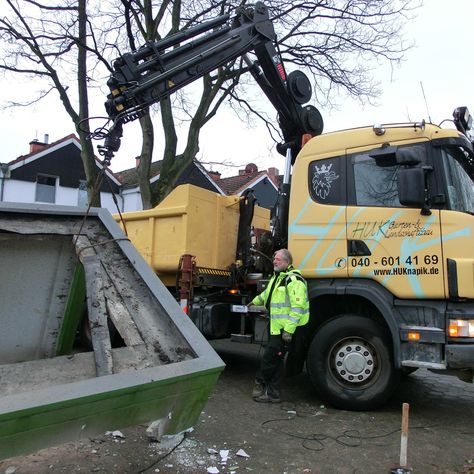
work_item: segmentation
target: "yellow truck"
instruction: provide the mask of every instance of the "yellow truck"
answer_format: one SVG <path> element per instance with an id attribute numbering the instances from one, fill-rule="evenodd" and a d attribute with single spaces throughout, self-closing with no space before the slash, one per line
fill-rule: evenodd
<path id="1" fill-rule="evenodd" d="M 289 201 L 288 246 L 308 283 L 311 317 L 300 343 L 287 362 L 291 370 L 302 369 L 304 363 L 317 390 L 332 405 L 347 409 L 367 409 L 383 403 L 395 389 L 400 375 L 421 367 L 458 376 L 472 383 L 474 366 L 474 166 L 472 146 L 463 133 L 429 124 L 413 123 L 361 128 L 325 134 L 312 138 L 301 150 L 293 167 Z M 190 185 L 177 187 L 156 209 L 123 214 L 130 240 L 166 284 L 182 297 L 192 319 L 208 339 L 230 337 L 239 341 L 262 342 L 264 330 L 261 321 L 250 314 L 231 311 L 251 300 L 264 277 L 259 239 L 249 251 L 251 265 L 237 259 L 237 239 L 239 224 L 239 196 L 224 197 Z M 265 236 L 261 229 L 270 229 L 269 211 L 256 207 L 251 231 L 258 236 Z M 195 257 L 190 265 L 182 260 L 184 253 Z"/>
<path id="2" fill-rule="evenodd" d="M 276 39 L 265 5 L 257 3 L 255 7 L 241 7 L 230 28 L 226 26 L 227 15 L 211 23 L 212 34 L 175 48 L 178 43 L 204 32 L 205 25 L 119 57 L 109 82 L 110 92 L 106 107 L 113 124 L 100 151 L 107 164 L 119 147 L 123 124 L 140 116 L 148 107 L 196 78 L 196 64 L 202 74 L 253 50 L 260 65 L 247 61 L 249 70 L 277 110 L 284 141 L 277 149 L 287 156 L 279 200 L 272 218 L 254 204 L 252 197 L 222 197 L 187 186 L 178 188 L 155 209 L 123 216 L 130 239 L 167 285 L 174 288 L 183 308 L 207 338 L 231 337 L 237 341 L 260 342 L 265 339 L 265 327 L 244 307 L 263 286 L 272 269 L 266 263 L 274 250 L 287 246 L 308 282 L 311 315 L 309 324 L 303 327 L 286 363 L 290 373 L 301 371 L 305 363 L 314 386 L 328 402 L 339 408 L 365 410 L 384 403 L 396 387 L 400 376 L 421 367 L 459 376 L 465 381 L 474 381 L 474 151 L 468 135 L 472 120 L 465 106 L 455 110 L 452 130 L 427 123 L 390 124 L 322 134 L 322 120 L 316 108 L 304 104 L 311 98 L 311 86 L 302 72 L 286 76 L 281 59 L 272 44 Z"/>
<path id="3" fill-rule="evenodd" d="M 331 403 L 344 408 L 363 408 L 382 401 L 393 391 L 400 373 L 421 367 L 444 372 L 456 371 L 467 381 L 473 382 L 474 354 L 474 167 L 472 145 L 463 133 L 422 123 L 392 125 L 354 129 L 315 137 L 301 150 L 293 170 L 288 229 L 289 247 L 309 284 L 312 318 L 307 329 L 310 343 L 305 350 L 308 370 L 315 386 Z"/>

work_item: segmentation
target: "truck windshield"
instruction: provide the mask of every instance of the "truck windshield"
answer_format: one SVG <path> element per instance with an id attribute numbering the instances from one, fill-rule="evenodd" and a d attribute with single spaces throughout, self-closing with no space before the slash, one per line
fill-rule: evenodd
<path id="1" fill-rule="evenodd" d="M 441 150 L 444 172 L 446 180 L 449 204 L 451 210 L 454 210 L 474 214 L 474 177 L 468 174 L 467 160 L 462 148 L 444 148 Z"/>

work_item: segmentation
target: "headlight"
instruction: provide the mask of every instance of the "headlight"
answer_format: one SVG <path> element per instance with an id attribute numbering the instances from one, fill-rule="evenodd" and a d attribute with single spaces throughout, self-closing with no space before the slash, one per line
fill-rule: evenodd
<path id="1" fill-rule="evenodd" d="M 450 319 L 449 322 L 448 333 L 449 337 L 465 337 L 474 338 L 474 320 L 458 320 Z"/>

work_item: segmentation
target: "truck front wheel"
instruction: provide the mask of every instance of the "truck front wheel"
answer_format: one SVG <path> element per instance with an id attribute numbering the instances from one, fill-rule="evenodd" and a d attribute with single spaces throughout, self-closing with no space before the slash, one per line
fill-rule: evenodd
<path id="1" fill-rule="evenodd" d="M 307 367 L 312 382 L 319 393 L 328 403 L 338 408 L 352 410 L 365 410 L 374 408 L 384 403 L 389 397 L 397 386 L 400 376 L 400 372 L 394 368 L 389 338 L 387 333 L 381 325 L 370 319 L 355 315 L 344 315 L 330 320 L 320 328 L 313 339 L 308 352 Z"/>

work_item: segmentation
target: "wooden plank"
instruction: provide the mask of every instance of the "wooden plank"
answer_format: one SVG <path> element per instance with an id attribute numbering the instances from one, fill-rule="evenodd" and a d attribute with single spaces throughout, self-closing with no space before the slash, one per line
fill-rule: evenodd
<path id="1" fill-rule="evenodd" d="M 144 340 L 139 331 L 132 315 L 124 303 L 121 293 L 114 283 L 109 274 L 105 265 L 102 266 L 104 282 L 104 291 L 108 313 L 109 317 L 127 346 L 132 346 L 144 344 Z"/>
<path id="2" fill-rule="evenodd" d="M 104 287 L 100 260 L 90 242 L 88 238 L 84 236 L 77 236 L 74 240 L 78 257 L 84 266 L 86 286 L 88 315 L 92 344 L 95 356 L 97 376 L 109 375 L 113 373 L 113 364 L 111 352 L 111 343 L 107 320 L 107 311 L 103 287 Z"/>
<path id="3" fill-rule="evenodd" d="M 113 287 L 105 290 L 106 305 L 109 316 L 123 340 L 127 346 L 134 346 L 144 344 L 144 342 L 130 314 Z"/>
<path id="4" fill-rule="evenodd" d="M 402 423 L 401 436 L 400 459 L 400 466 L 406 468 L 407 466 L 407 460 L 408 438 L 409 412 L 409 403 L 403 403 L 402 408 Z"/>

